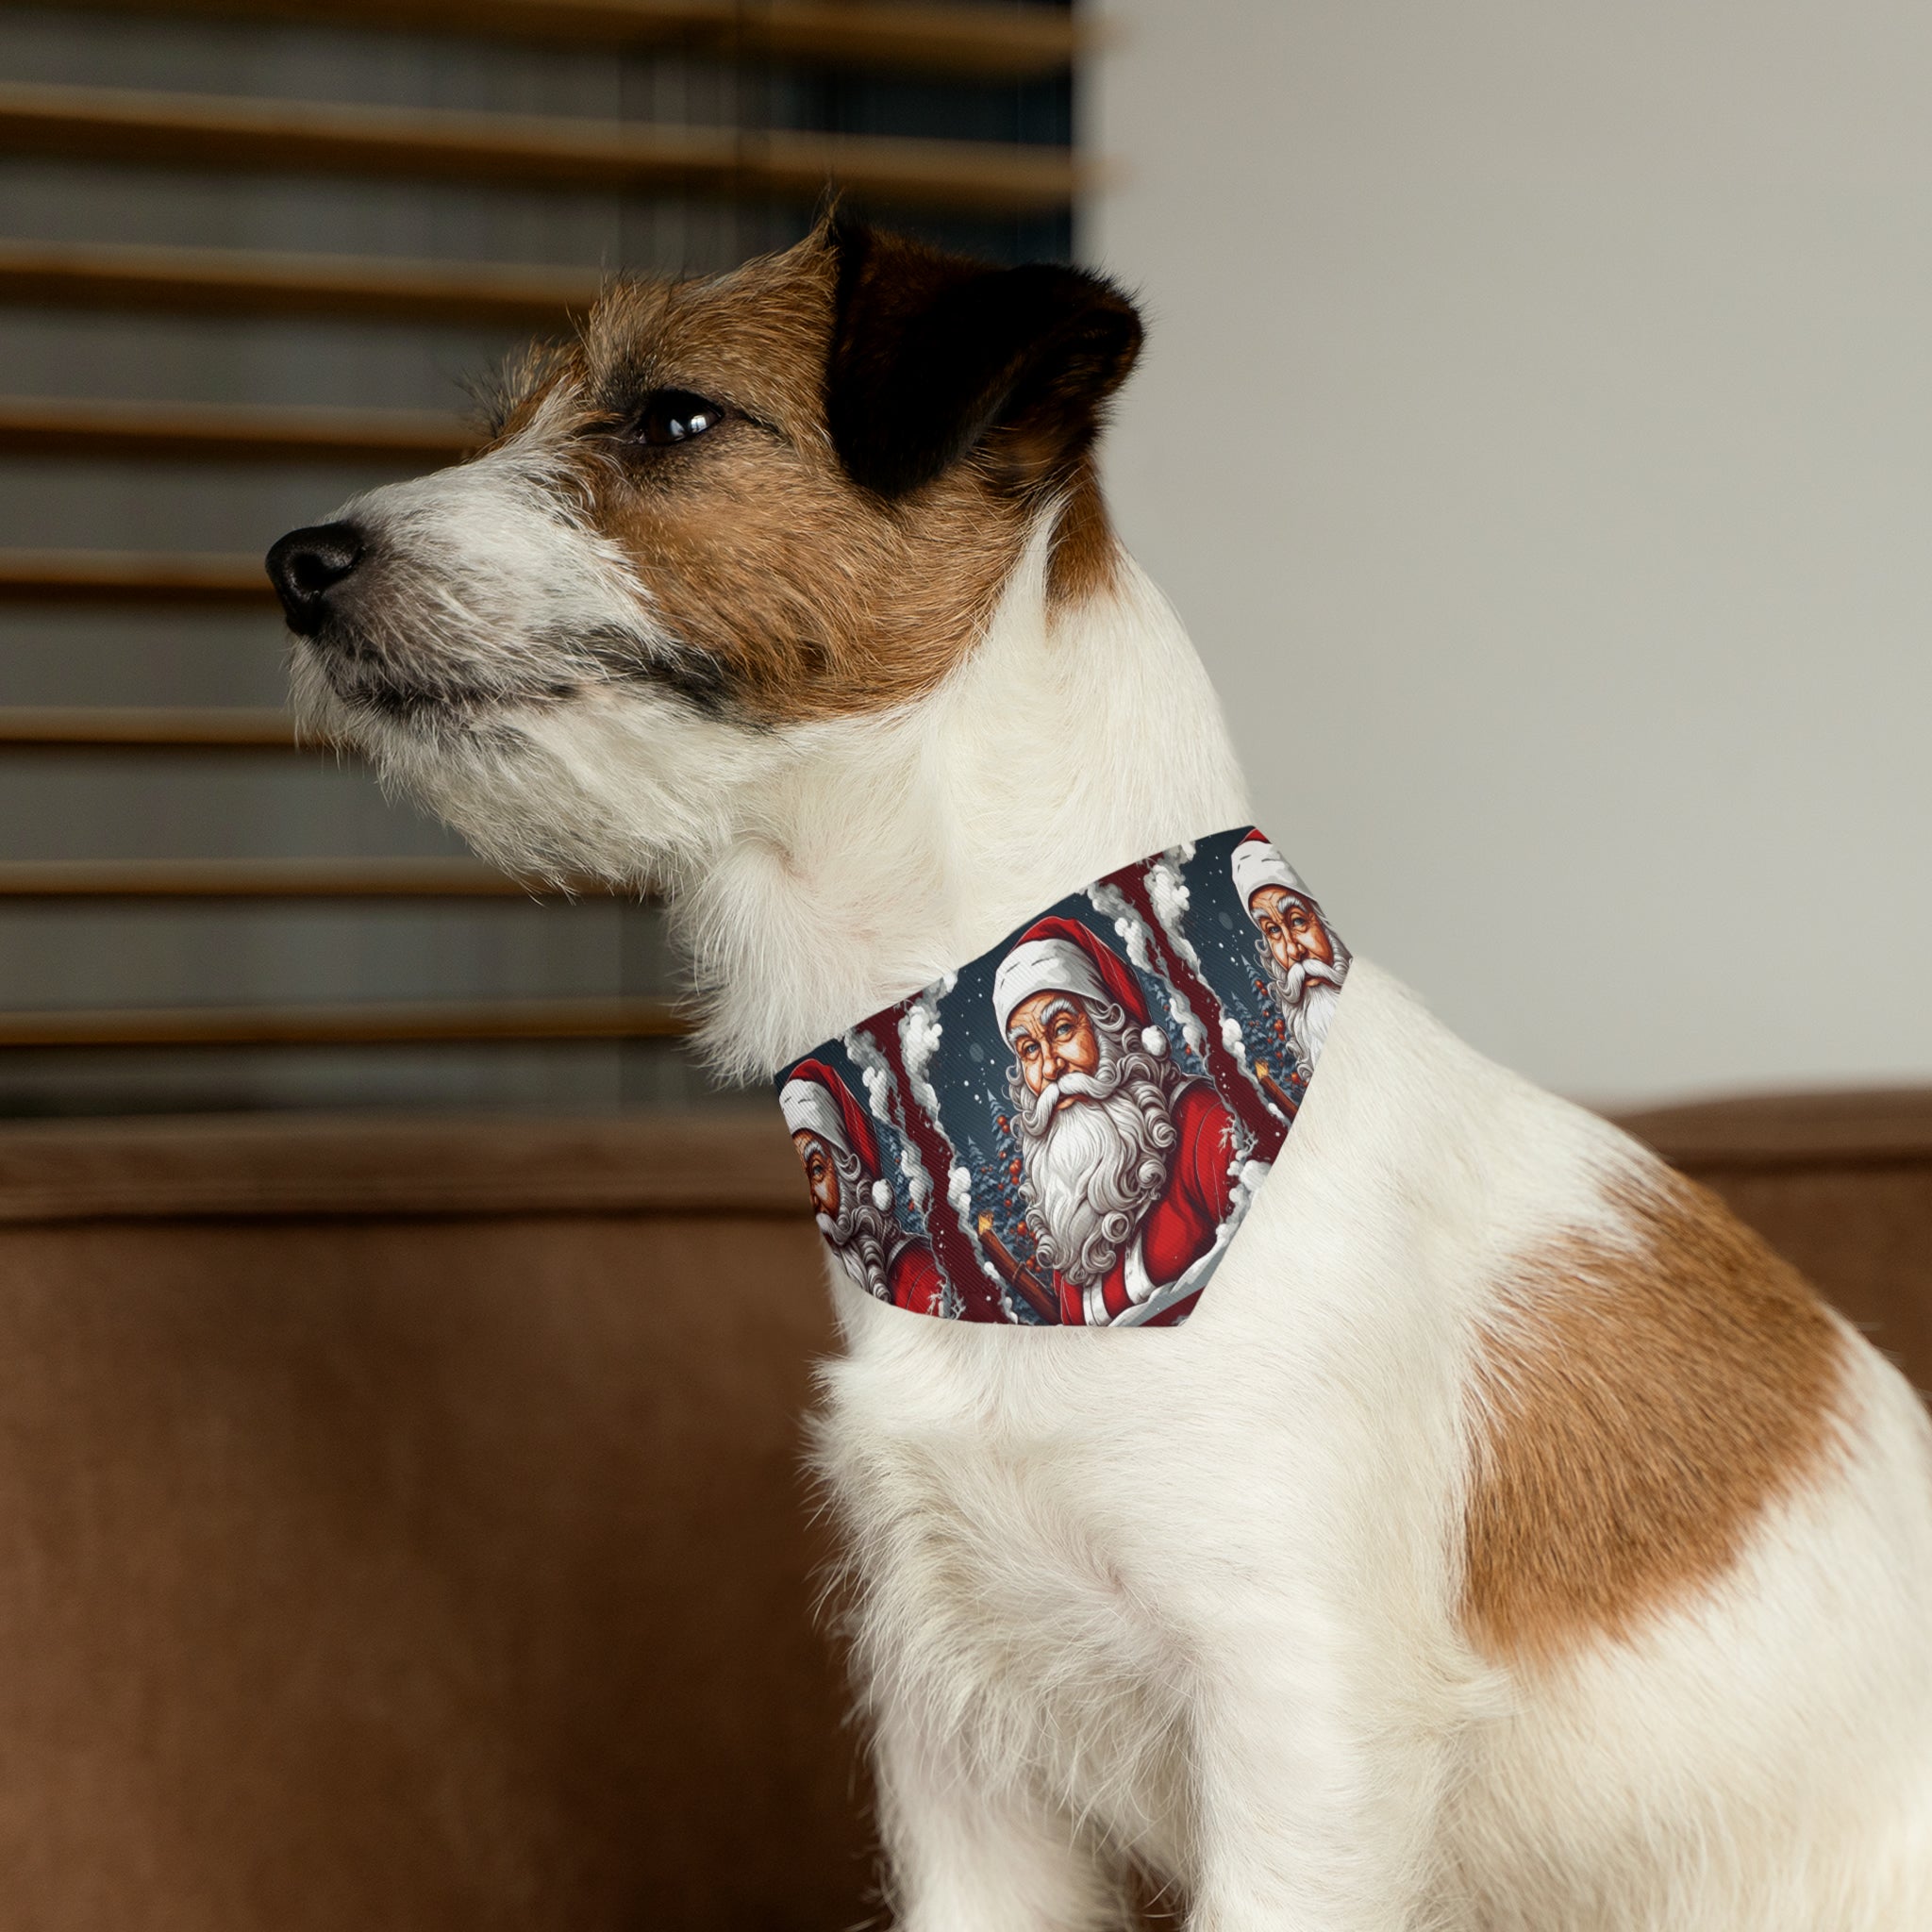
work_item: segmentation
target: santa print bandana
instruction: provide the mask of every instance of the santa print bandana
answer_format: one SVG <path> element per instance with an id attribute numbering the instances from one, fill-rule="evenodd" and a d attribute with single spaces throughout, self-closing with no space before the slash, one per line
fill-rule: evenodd
<path id="1" fill-rule="evenodd" d="M 1174 1326 L 1191 1314 L 1288 1136 L 1314 1069 L 1350 959 L 1300 879 L 1258 831 L 1236 828 L 1121 869 L 1056 905 L 975 961 L 855 1026 L 783 1071 L 775 1083 L 822 1231 L 837 1261 L 866 1291 L 908 1312 L 1019 1326 Z"/>

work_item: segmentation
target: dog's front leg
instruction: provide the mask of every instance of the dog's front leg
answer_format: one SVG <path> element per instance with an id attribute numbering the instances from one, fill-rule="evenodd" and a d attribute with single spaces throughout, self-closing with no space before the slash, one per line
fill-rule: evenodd
<path id="1" fill-rule="evenodd" d="M 966 1761 L 963 1752 L 922 1734 L 910 1712 L 881 1711 L 874 1741 L 879 1811 L 896 1932 L 1110 1932 L 1124 1923 L 1120 1888 L 1080 1839 L 1074 1821 L 1015 1784 L 994 1780 Z"/>
<path id="2" fill-rule="evenodd" d="M 1443 1752 L 1398 1688 L 1343 1665 L 1310 1622 L 1285 1630 L 1270 1622 L 1220 1650 L 1225 1667 L 1199 1690 L 1195 1714 L 1195 1850 L 1189 1932 L 1420 1932 L 1461 1924 L 1434 1884 Z"/>

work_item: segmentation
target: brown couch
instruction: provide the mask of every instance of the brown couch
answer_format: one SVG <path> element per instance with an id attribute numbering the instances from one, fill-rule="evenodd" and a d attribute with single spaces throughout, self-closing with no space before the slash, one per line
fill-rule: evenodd
<path id="1" fill-rule="evenodd" d="M 798 1462 L 811 1357 L 830 1341 L 815 1245 L 784 1136 L 765 1109 L 746 1117 L 593 1123 L 287 1120 L 8 1126 L 0 1135 L 0 1924 L 28 1932 L 275 1932 L 680 1926 L 778 1932 L 855 1925 L 874 1908 L 864 1792 L 834 1663 L 808 1614 L 821 1547 L 808 1524 Z M 1932 1093 L 1743 1102 L 1647 1114 L 1631 1124 L 1725 1194 L 1926 1383 L 1932 1383 Z"/>

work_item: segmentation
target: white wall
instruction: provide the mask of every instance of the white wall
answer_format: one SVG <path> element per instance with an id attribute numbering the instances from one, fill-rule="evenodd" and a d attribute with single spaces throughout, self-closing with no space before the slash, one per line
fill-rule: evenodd
<path id="1" fill-rule="evenodd" d="M 1110 491 L 1124 534 L 1180 607 L 1218 679 L 1255 779 L 1260 818 L 1321 892 L 1351 943 L 1402 974 L 1475 1044 L 1558 1089 L 1597 1100 L 1932 1077 L 1932 8 L 1885 0 L 1455 1 L 1113 0 L 1123 43 L 1099 63 L 1083 138 L 1129 172 L 1085 228 L 1085 253 L 1141 291 L 1153 334 L 1108 447 Z"/>

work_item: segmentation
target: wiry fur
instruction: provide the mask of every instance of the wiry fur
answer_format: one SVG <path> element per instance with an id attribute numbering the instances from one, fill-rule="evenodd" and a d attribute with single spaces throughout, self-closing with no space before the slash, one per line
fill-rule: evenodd
<path id="1" fill-rule="evenodd" d="M 853 1632 L 898 1920 L 913 1932 L 1062 1932 L 1114 1924 L 1129 1864 L 1173 1886 L 1201 1932 L 1891 1932 L 1932 1923 L 1932 1431 L 1897 1374 L 1790 1285 L 1757 1293 L 1776 1266 L 1618 1132 L 1481 1060 L 1372 965 L 1357 960 L 1290 1142 L 1191 1321 L 1164 1333 L 1020 1332 L 907 1315 L 830 1273 L 847 1352 L 825 1368 L 818 1457 L 849 1536 Z M 362 701 L 354 672 L 304 646 L 297 683 L 310 709 L 508 863 L 661 886 L 693 965 L 709 1051 L 728 1070 L 761 1074 L 981 951 L 1073 887 L 1189 836 L 1246 821 L 1250 808 L 1213 695 L 1171 608 L 1124 558 L 1069 600 L 1052 581 L 1062 490 L 1032 501 L 996 602 L 934 682 L 898 703 L 757 715 L 613 670 L 591 636 L 623 636 L 645 660 L 691 647 L 662 617 L 647 557 L 545 479 L 541 406 L 494 456 L 358 506 L 398 571 L 372 645 L 425 668 L 433 691 L 413 706 Z M 1641 1596 L 1622 1592 L 1624 1548 L 1642 1552 Z M 1720 1441 L 1749 1474 L 1698 1465 Z M 1701 1431 L 1688 1392 L 1732 1420 Z M 1587 1293 L 1591 1347 L 1567 1340 Z M 1641 1338 L 1642 1381 L 1614 1372 Z"/>

